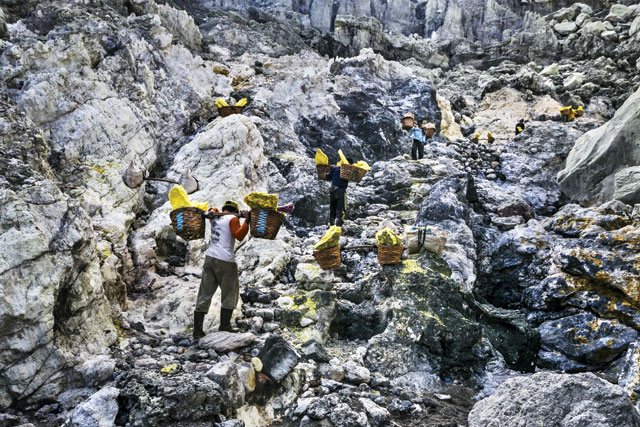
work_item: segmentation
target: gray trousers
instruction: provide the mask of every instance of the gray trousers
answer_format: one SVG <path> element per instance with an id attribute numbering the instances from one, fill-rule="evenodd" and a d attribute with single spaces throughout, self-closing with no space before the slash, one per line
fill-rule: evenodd
<path id="1" fill-rule="evenodd" d="M 195 311 L 205 313 L 209 311 L 212 298 L 219 286 L 221 289 L 221 298 L 222 308 L 227 309 L 235 309 L 239 298 L 239 285 L 237 264 L 234 262 L 229 262 L 206 256 L 203 269 L 199 291 L 197 297 Z"/>

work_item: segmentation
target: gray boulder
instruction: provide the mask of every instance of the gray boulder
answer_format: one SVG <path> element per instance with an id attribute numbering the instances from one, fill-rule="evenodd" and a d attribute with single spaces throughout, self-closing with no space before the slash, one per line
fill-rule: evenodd
<path id="1" fill-rule="evenodd" d="M 637 168 L 640 164 L 640 151 L 637 145 L 637 138 L 640 131 L 640 89 L 631 95 L 610 121 L 604 125 L 585 134 L 577 140 L 567 159 L 565 168 L 558 173 L 557 179 L 561 191 L 573 200 L 585 206 L 614 199 L 633 204 L 640 202 L 640 181 L 629 181 L 637 175 Z"/>
<path id="2" fill-rule="evenodd" d="M 574 32 L 578 29 L 578 27 L 575 22 L 571 21 L 564 21 L 555 25 L 554 26 L 554 30 L 560 34 L 564 36 L 568 35 Z"/>
<path id="3" fill-rule="evenodd" d="M 500 386 L 495 394 L 475 404 L 468 417 L 469 427 L 500 426 L 536 426 L 542 423 L 546 426 L 581 427 L 585 426 L 598 427 L 640 426 L 640 415 L 629 398 L 621 388 L 589 373 L 572 375 L 541 372 L 528 377 L 519 377 L 508 380 Z"/>
<path id="4" fill-rule="evenodd" d="M 542 348 L 559 351 L 570 358 L 594 366 L 605 365 L 624 353 L 631 342 L 637 340 L 637 332 L 615 320 L 607 320 L 599 319 L 589 313 L 585 313 L 545 322 L 537 329 L 540 333 L 542 342 Z M 557 366 L 548 366 L 557 370 Z"/>
<path id="5" fill-rule="evenodd" d="M 245 394 L 245 388 L 238 371 L 236 364 L 230 361 L 225 361 L 215 364 L 206 374 L 207 377 L 219 385 L 223 391 L 222 395 L 223 403 L 227 408 L 239 408 L 244 404 Z"/>
<path id="6" fill-rule="evenodd" d="M 108 427 L 113 426 L 118 410 L 118 404 L 117 399 L 121 390 L 114 387 L 107 386 L 94 394 L 86 401 L 73 410 L 64 426 L 67 427 Z"/>

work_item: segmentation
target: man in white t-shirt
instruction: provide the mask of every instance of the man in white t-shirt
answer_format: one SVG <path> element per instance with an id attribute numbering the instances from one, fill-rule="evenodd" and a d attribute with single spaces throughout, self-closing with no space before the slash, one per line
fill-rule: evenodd
<path id="1" fill-rule="evenodd" d="M 202 276 L 194 313 L 194 320 L 193 337 L 198 339 L 204 336 L 203 326 L 204 318 L 210 308 L 211 300 L 219 286 L 221 290 L 221 296 L 220 331 L 234 332 L 231 326 L 231 318 L 233 311 L 237 304 L 239 296 L 238 268 L 235 259 L 234 250 L 235 240 L 242 241 L 245 237 L 249 229 L 250 212 L 243 211 L 240 216 L 245 218 L 244 224 L 240 225 L 238 205 L 235 201 L 226 201 L 222 208 L 222 213 L 227 215 L 215 217 L 211 220 L 211 241 L 209 249 L 206 253 Z M 209 211 L 219 212 L 214 207 Z"/>

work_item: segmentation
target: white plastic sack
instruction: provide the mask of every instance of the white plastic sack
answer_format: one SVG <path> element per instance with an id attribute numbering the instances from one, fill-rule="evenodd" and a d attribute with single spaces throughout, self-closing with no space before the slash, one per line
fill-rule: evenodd
<path id="1" fill-rule="evenodd" d="M 446 233 L 434 227 L 427 227 L 405 226 L 405 240 L 409 254 L 416 253 L 427 250 L 439 256 L 443 253 L 447 240 Z"/>

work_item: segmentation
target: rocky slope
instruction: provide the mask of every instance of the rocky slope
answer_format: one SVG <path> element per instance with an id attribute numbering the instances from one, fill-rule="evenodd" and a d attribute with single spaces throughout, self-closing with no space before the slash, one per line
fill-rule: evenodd
<path id="1" fill-rule="evenodd" d="M 87 2 L 0 2 L 1 147 L 0 172 L 0 298 L 0 425 L 215 425 L 360 426 L 514 423 L 513 412 L 529 421 L 548 417 L 578 399 L 581 407 L 558 422 L 638 425 L 638 257 L 640 212 L 633 207 L 636 129 L 640 8 L 635 5 L 493 2 L 341 2 L 92 0 Z M 125 186 L 120 175 L 131 160 L 146 168 L 151 176 L 176 180 L 189 170 L 201 184 L 192 197 L 217 205 L 252 191 L 269 191 L 296 206 L 275 240 L 251 239 L 238 250 L 242 299 L 234 315 L 242 334 L 216 333 L 219 307 L 215 301 L 204 326 L 210 334 L 195 344 L 189 334 L 207 238 L 186 243 L 171 231 L 167 183 L 148 181 L 135 190 Z M 327 228 L 327 183 L 318 182 L 312 158 L 317 147 L 336 160 L 338 148 L 373 165 L 361 183 L 351 186 L 342 246 L 365 246 L 342 252 L 342 267 L 320 271 L 311 252 Z M 448 236 L 443 253 L 405 254 L 400 265 L 380 267 L 373 248 L 375 231 L 381 226 L 432 225 Z M 438 125 L 422 161 L 410 161 L 398 118 L 408 109 Z M 213 99 L 250 99 L 244 114 L 218 118 Z M 586 114 L 570 124 L 562 120 L 557 109 L 568 103 L 583 106 Z M 527 131 L 513 138 L 513 125 L 521 118 L 528 118 Z M 520 394 L 538 398 L 536 406 L 503 397 Z M 598 389 L 589 395 L 566 393 L 579 387 Z M 477 131 L 483 137 L 478 145 L 467 139 Z M 497 136 L 495 144 L 486 144 L 487 131 Z M 554 384 L 553 398 L 540 392 Z M 615 163 L 622 149 L 625 163 Z"/>

